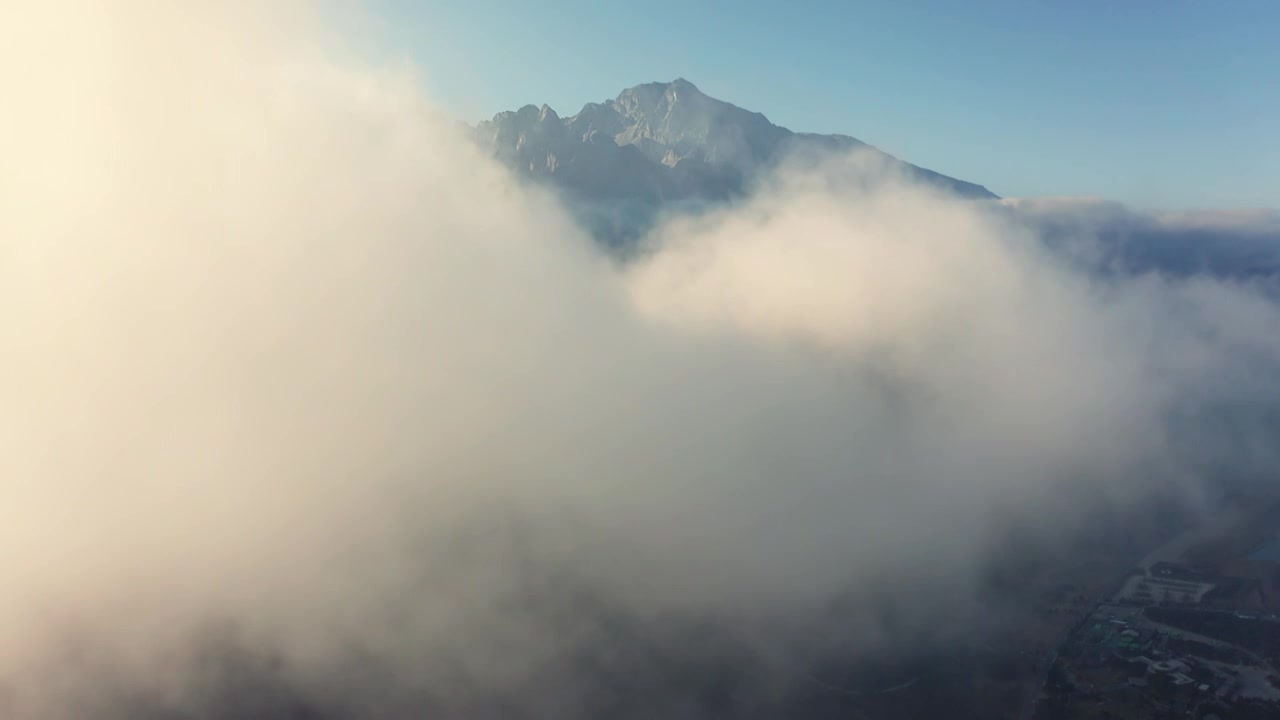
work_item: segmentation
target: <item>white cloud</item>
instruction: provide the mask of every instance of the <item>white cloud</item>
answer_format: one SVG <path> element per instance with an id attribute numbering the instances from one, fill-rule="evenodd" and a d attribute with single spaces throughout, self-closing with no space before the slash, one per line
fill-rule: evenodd
<path id="1" fill-rule="evenodd" d="M 552 197 L 521 185 L 461 139 L 404 70 L 364 66 L 324 38 L 312 13 L 244 7 L 55 9 L 51 4 L 1 16 L 0 75 L 9 91 L 0 180 L 0 457 L 5 458 L 0 489 L 0 664 L 10 717 L 77 717 L 89 706 L 128 716 L 139 707 L 212 707 L 220 701 L 192 643 L 208 627 L 228 622 L 246 647 L 283 658 L 283 669 L 259 671 L 334 712 L 384 716 L 425 704 L 452 714 L 495 714 L 512 692 L 530 715 L 564 716 L 587 706 L 572 654 L 613 639 L 599 613 L 614 612 L 651 630 L 706 621 L 770 658 L 809 636 L 838 598 L 907 586 L 947 590 L 946 603 L 963 606 L 1010 515 L 1052 534 L 1079 500 L 1126 502 L 1198 468 L 1170 451 L 1169 409 L 1273 392 L 1275 306 L 1242 286 L 1150 280 L 1099 284 L 1063 266 L 995 208 L 947 199 L 886 176 L 866 184 L 857 158 L 786 176 L 740 208 L 659 229 L 653 255 L 621 270 L 602 258 Z M 864 649 L 883 647 L 885 629 L 870 621 L 858 626 Z"/>

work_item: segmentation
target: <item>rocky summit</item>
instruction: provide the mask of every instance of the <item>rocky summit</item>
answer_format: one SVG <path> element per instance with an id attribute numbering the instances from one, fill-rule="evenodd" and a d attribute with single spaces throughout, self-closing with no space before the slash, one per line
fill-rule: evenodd
<path id="1" fill-rule="evenodd" d="M 689 201 L 698 202 L 728 200 L 744 192 L 760 171 L 775 166 L 785 158 L 805 153 L 823 154 L 864 148 L 909 177 L 970 198 L 996 198 L 986 187 L 937 173 L 899 160 L 851 136 L 797 133 L 770 122 L 765 116 L 708 96 L 685 79 L 638 85 L 603 103 L 588 103 L 574 116 L 562 117 L 545 104 L 498 113 L 492 120 L 481 122 L 472 130 L 477 141 L 505 164 L 530 177 L 547 180 L 579 200 L 653 204 Z"/>

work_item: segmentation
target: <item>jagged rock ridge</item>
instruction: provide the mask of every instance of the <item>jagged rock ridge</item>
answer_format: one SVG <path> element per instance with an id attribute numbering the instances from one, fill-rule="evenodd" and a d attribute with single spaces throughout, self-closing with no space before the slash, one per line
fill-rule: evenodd
<path id="1" fill-rule="evenodd" d="M 699 202 L 727 200 L 744 192 L 755 175 L 795 152 L 836 152 L 862 148 L 878 154 L 906 175 L 970 198 L 996 198 L 987 188 L 902 162 L 850 136 L 797 133 L 771 123 L 765 116 L 707 96 L 685 79 L 666 83 L 647 83 L 625 90 L 613 101 L 586 104 L 577 114 L 564 119 L 546 105 L 498 113 L 492 120 L 479 123 L 474 130 L 475 139 L 503 162 L 529 176 L 547 180 L 568 191 L 574 198 L 591 202 L 659 204 L 690 201 Z"/>

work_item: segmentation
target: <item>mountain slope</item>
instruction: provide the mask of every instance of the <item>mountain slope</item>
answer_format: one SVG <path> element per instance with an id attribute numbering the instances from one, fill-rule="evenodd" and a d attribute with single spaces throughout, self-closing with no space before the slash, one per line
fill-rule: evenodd
<path id="1" fill-rule="evenodd" d="M 797 133 L 771 123 L 765 116 L 707 96 L 686 80 L 678 79 L 669 83 L 647 83 L 625 90 L 613 101 L 586 104 L 574 117 L 562 118 L 546 105 L 499 113 L 492 120 L 479 123 L 474 130 L 475 139 L 496 157 L 523 174 L 552 182 L 578 199 L 593 203 L 639 203 L 650 206 L 668 203 L 720 201 L 742 194 L 758 173 L 795 154 L 863 149 L 881 155 L 890 166 L 917 180 L 972 198 L 996 198 L 986 187 L 950 177 L 898 160 L 850 136 Z"/>

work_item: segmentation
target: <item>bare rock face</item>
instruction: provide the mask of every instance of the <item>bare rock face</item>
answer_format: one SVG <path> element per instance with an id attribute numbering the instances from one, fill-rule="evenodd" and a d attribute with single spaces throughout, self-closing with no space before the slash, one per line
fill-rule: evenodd
<path id="1" fill-rule="evenodd" d="M 653 203 L 721 201 L 742 193 L 755 175 L 794 153 L 844 151 L 859 148 L 880 152 L 850 136 L 797 133 L 771 123 L 765 116 L 707 96 L 685 79 L 664 83 L 646 83 L 623 91 L 615 100 L 586 104 L 578 114 L 563 119 L 545 105 L 498 113 L 492 120 L 479 123 L 473 132 L 476 140 L 496 157 L 525 175 L 548 180 L 582 200 Z M 996 198 L 987 188 L 920 168 L 885 155 L 886 160 L 909 176 L 970 198 Z"/>

